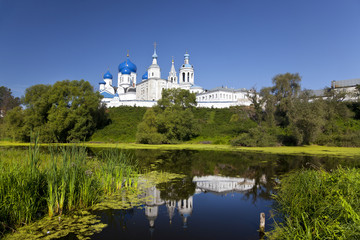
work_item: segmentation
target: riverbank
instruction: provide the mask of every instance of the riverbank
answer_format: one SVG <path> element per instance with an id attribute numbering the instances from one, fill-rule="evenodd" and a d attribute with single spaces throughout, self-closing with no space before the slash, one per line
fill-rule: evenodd
<path id="1" fill-rule="evenodd" d="M 327 171 L 310 169 L 293 172 L 282 177 L 280 186 L 274 197 L 276 202 L 274 212 L 282 221 L 275 223 L 275 229 L 267 234 L 270 239 L 359 239 L 360 235 L 360 230 L 359 226 L 360 222 L 360 206 L 359 202 L 360 192 L 360 169 L 339 168 L 328 173 Z"/>
<path id="2" fill-rule="evenodd" d="M 151 145 L 147 144 L 125 143 L 115 143 L 86 142 L 79 144 L 86 147 L 101 148 L 108 148 L 131 149 L 146 149 L 169 150 L 197 150 L 201 151 L 205 150 L 212 151 L 234 151 L 255 152 L 272 154 L 291 155 L 316 155 L 342 157 L 360 157 L 360 148 L 337 147 L 323 146 L 312 145 L 306 146 L 292 146 L 270 147 L 236 147 L 229 145 L 203 144 L 173 144 Z M 20 143 L 16 142 L 0 141 L 0 147 L 13 147 L 22 146 L 26 147 L 30 145 L 30 143 Z M 66 144 L 55 144 L 61 146 L 69 146 L 73 145 L 71 142 Z M 38 144 L 41 146 L 48 146 L 54 144 Z"/>

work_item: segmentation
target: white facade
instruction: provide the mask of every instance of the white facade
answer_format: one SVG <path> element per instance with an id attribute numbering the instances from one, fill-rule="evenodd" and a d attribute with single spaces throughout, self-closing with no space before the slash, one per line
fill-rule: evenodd
<path id="1" fill-rule="evenodd" d="M 99 83 L 99 91 L 105 97 L 101 100 L 109 107 L 128 106 L 135 106 L 150 107 L 154 106 L 161 97 L 164 89 L 178 88 L 188 90 L 192 93 L 196 93 L 196 99 L 199 107 L 214 108 L 227 108 L 231 106 L 242 105 L 250 105 L 251 103 L 246 96 L 247 90 L 241 89 L 216 88 L 208 91 L 199 86 L 195 85 L 194 67 L 190 64 L 189 55 L 186 51 L 184 55 L 184 62 L 180 68 L 178 77 L 173 60 L 167 80 L 161 77 L 161 69 L 157 62 L 158 55 L 155 48 L 152 57 L 152 63 L 142 77 L 142 81 L 137 83 L 137 68 L 130 60 L 128 54 L 126 60 L 119 65 L 118 71 L 117 87 L 112 87 L 112 76 L 109 71 L 104 76 L 103 81 Z"/>

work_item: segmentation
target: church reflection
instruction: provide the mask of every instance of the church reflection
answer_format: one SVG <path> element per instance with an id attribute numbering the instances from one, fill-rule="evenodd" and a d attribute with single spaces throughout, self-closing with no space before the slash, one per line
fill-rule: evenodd
<path id="1" fill-rule="evenodd" d="M 159 214 L 159 207 L 165 204 L 169 220 L 169 224 L 171 224 L 177 210 L 181 218 L 183 228 L 187 228 L 188 220 L 191 216 L 193 211 L 193 195 L 185 199 L 179 199 L 173 200 L 161 199 L 161 191 L 154 186 L 146 189 L 144 196 L 147 200 L 145 204 L 145 215 L 149 221 L 150 231 L 153 232 L 155 225 L 155 221 Z M 195 194 L 199 194 L 207 192 L 218 194 L 224 194 L 237 192 L 242 193 L 252 190 L 256 187 L 256 183 L 255 179 L 242 178 L 238 177 L 209 176 L 203 176 L 199 177 L 195 176 L 192 181 L 195 185 Z M 260 183 L 266 184 L 266 178 L 264 174 L 260 179 Z"/>

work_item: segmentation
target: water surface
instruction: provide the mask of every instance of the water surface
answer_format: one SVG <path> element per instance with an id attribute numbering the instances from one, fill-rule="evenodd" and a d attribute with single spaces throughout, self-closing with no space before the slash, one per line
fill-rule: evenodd
<path id="1" fill-rule="evenodd" d="M 152 196 L 144 205 L 127 210 L 120 210 L 114 209 L 95 212 L 107 226 L 100 233 L 93 235 L 91 239 L 259 239 L 259 216 L 262 211 L 266 214 L 266 231 L 271 230 L 272 223 L 271 212 L 273 201 L 270 195 L 274 193 L 274 187 L 278 184 L 280 176 L 290 171 L 303 168 L 323 168 L 329 170 L 336 168 L 340 163 L 344 166 L 359 167 L 360 163 L 359 159 L 341 159 L 326 157 L 285 156 L 251 153 L 207 151 L 188 151 L 184 150 L 168 151 L 146 150 L 134 150 L 128 152 L 138 159 L 140 168 L 168 172 L 185 174 L 185 177 L 177 181 L 160 184 L 147 189 L 142 197 L 147 196 Z M 93 153 L 97 154 L 100 149 L 92 149 Z"/>

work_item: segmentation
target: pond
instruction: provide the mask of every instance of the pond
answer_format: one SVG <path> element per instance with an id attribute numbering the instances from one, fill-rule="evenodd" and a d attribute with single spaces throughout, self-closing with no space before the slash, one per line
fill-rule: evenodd
<path id="1" fill-rule="evenodd" d="M 91 239 L 243 239 L 259 239 L 259 216 L 263 211 L 266 216 L 266 231 L 270 230 L 273 223 L 271 216 L 273 202 L 271 196 L 276 191 L 274 187 L 279 183 L 279 176 L 296 169 L 305 168 L 322 168 L 329 170 L 336 168 L 339 164 L 343 166 L 356 167 L 360 166 L 360 159 L 342 159 L 326 157 L 291 156 L 271 155 L 254 153 L 207 151 L 173 151 L 136 150 L 128 152 L 138 160 L 141 169 L 182 174 L 185 175 L 182 179 L 153 186 L 147 189 L 144 194 L 148 199 L 145 204 L 128 210 L 113 209 L 94 212 L 106 226 L 102 231 L 91 236 Z M 102 149 L 90 149 L 91 154 L 96 154 Z M 73 234 L 61 239 L 77 239 Z"/>

